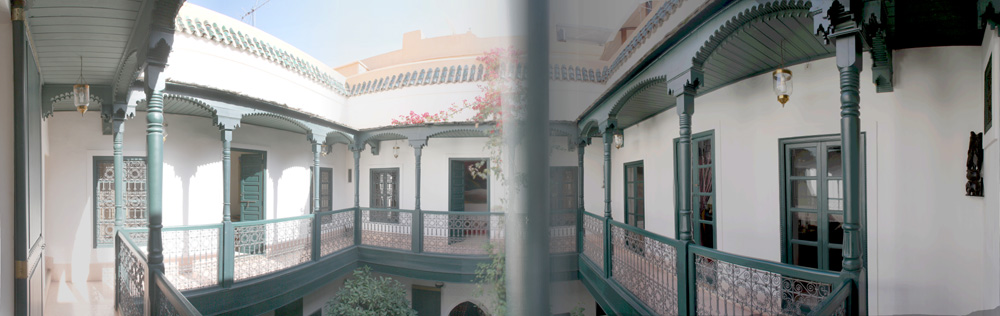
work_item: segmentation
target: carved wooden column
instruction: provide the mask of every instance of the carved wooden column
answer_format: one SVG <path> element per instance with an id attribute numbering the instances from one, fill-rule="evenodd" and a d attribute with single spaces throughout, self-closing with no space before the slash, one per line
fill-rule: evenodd
<path id="1" fill-rule="evenodd" d="M 414 150 L 415 156 L 415 206 L 412 223 L 411 231 L 413 235 L 411 249 L 417 253 L 422 252 L 423 224 L 423 219 L 421 207 L 421 164 L 422 148 L 426 146 L 427 140 L 425 139 L 415 139 L 409 141 L 410 145 Z"/>
<path id="2" fill-rule="evenodd" d="M 691 225 L 691 191 L 692 187 L 691 166 L 691 118 L 694 112 L 694 107 L 695 85 L 690 85 L 686 84 L 681 92 L 676 95 L 676 106 L 679 117 L 679 136 L 677 155 L 679 172 L 678 193 L 679 208 L 678 212 L 679 216 L 678 231 L 679 240 L 683 242 L 692 242 Z"/>
<path id="3" fill-rule="evenodd" d="M 165 78 L 162 74 L 166 62 L 152 61 L 147 61 L 145 69 L 145 91 L 148 103 L 147 117 L 147 182 L 147 207 L 149 227 L 148 244 L 148 265 L 150 270 L 164 271 L 161 233 L 162 227 L 162 199 L 163 177 L 163 90 L 165 86 Z"/>

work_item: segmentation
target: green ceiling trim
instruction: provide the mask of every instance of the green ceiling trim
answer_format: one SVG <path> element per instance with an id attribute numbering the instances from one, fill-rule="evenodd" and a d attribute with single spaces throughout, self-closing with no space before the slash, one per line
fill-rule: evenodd
<path id="1" fill-rule="evenodd" d="M 248 118 L 261 117 L 277 119 L 287 122 L 292 124 L 300 129 L 302 134 L 309 134 L 312 130 L 303 123 L 297 120 L 292 119 L 284 116 L 272 113 L 262 112 L 254 112 L 252 113 L 248 113 L 241 116 L 241 121 L 245 122 Z"/>
<path id="2" fill-rule="evenodd" d="M 812 5 L 810 1 L 794 0 L 779 0 L 777 1 L 761 4 L 750 8 L 734 16 L 733 18 L 726 22 L 709 37 L 698 51 L 693 58 L 693 64 L 699 66 L 703 65 L 716 50 L 725 43 L 728 38 L 757 22 L 767 19 L 783 17 L 811 17 L 811 11 Z"/>

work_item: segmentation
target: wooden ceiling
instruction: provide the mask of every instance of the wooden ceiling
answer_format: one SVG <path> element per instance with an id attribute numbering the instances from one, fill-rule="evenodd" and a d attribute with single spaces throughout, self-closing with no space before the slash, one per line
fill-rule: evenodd
<path id="1" fill-rule="evenodd" d="M 28 2 L 26 11 L 31 40 L 36 52 L 43 81 L 47 84 L 72 84 L 77 82 L 81 74 L 81 56 L 83 77 L 89 84 L 108 85 L 112 83 L 143 5 L 142 1 L 128 0 L 35 0 Z"/>

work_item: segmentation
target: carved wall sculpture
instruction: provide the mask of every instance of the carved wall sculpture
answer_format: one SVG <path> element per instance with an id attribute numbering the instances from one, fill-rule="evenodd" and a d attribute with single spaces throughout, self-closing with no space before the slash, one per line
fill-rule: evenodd
<path id="1" fill-rule="evenodd" d="M 983 163 L 983 152 L 982 143 L 983 133 L 970 132 L 970 139 L 967 162 L 967 173 L 966 196 L 983 196 L 983 180 L 981 171 Z"/>

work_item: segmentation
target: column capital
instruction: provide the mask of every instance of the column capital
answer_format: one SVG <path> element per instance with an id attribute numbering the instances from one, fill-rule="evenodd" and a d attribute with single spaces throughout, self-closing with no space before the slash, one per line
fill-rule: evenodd
<path id="1" fill-rule="evenodd" d="M 408 144 L 416 150 L 419 150 L 426 146 L 428 141 L 426 138 L 422 138 L 424 139 L 410 139 Z"/>
<path id="2" fill-rule="evenodd" d="M 306 136 L 307 139 L 311 144 L 316 145 L 322 145 L 325 143 L 326 139 L 326 135 L 322 134 L 320 134 L 309 132 Z"/>
<path id="3" fill-rule="evenodd" d="M 231 131 L 240 126 L 241 122 L 241 118 L 235 116 L 213 115 L 213 125 L 219 127 L 220 130 L 227 130 Z"/>
<path id="4" fill-rule="evenodd" d="M 613 132 L 613 130 L 617 128 L 618 122 L 616 116 L 609 116 L 609 118 L 603 121 L 599 124 L 599 129 L 603 135 L 605 133 Z"/>

